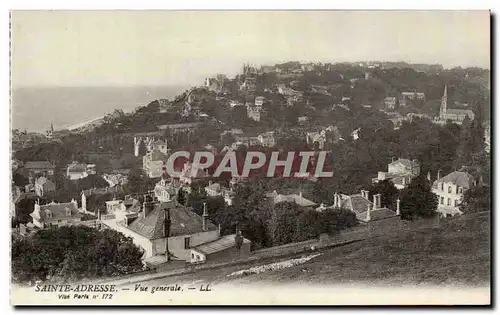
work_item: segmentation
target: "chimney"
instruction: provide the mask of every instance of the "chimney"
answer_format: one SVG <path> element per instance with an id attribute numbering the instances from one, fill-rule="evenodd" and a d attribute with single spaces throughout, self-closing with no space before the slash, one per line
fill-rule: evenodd
<path id="1" fill-rule="evenodd" d="M 405 186 L 406 186 L 406 178 L 404 175 L 402 178 L 402 185 Z"/>
<path id="2" fill-rule="evenodd" d="M 438 170 L 437 175 L 437 179 L 438 181 L 441 177 L 441 170 Z"/>
<path id="3" fill-rule="evenodd" d="M 202 230 L 205 231 L 207 230 L 208 212 L 207 214 L 206 203 L 205 201 L 203 204 L 203 208 L 202 225 Z"/>
<path id="4" fill-rule="evenodd" d="M 334 200 L 333 207 L 338 207 L 338 195 L 336 191 L 334 194 Z"/>
<path id="5" fill-rule="evenodd" d="M 369 192 L 365 190 L 361 190 L 361 193 L 362 197 L 368 200 L 369 200 Z"/>
<path id="6" fill-rule="evenodd" d="M 380 209 L 381 207 L 381 194 L 377 194 L 373 195 L 373 207 L 374 211 L 376 209 Z"/>
<path id="7" fill-rule="evenodd" d="M 299 197 L 302 198 L 302 191 L 299 192 Z"/>
<path id="8" fill-rule="evenodd" d="M 370 214 L 371 209 L 370 204 L 367 204 L 367 215 L 366 220 L 367 222 L 371 220 L 371 212 Z"/>
<path id="9" fill-rule="evenodd" d="M 218 234 L 220 238 L 221 235 L 221 226 L 219 223 L 218 228 Z"/>
<path id="10" fill-rule="evenodd" d="M 400 213 L 400 199 L 398 198 L 396 202 L 397 202 L 396 207 L 396 215 L 398 215 L 399 217 Z"/>
<path id="11" fill-rule="evenodd" d="M 391 159 L 391 163 L 395 162 L 395 157 L 392 157 Z"/>
<path id="12" fill-rule="evenodd" d="M 429 171 L 427 175 L 427 180 L 430 181 L 431 181 L 431 172 Z"/>
<path id="13" fill-rule="evenodd" d="M 153 202 L 145 198 L 143 205 L 143 209 L 144 217 L 146 217 L 153 211 L 154 207 L 155 206 Z"/>

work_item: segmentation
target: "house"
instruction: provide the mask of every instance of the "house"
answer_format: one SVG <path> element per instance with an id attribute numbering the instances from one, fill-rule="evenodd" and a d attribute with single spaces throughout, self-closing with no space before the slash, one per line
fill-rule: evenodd
<path id="1" fill-rule="evenodd" d="M 109 185 L 109 187 L 114 187 L 118 185 L 124 186 L 123 185 L 127 184 L 128 180 L 127 176 L 126 176 L 122 174 L 103 174 L 102 177 Z"/>
<path id="2" fill-rule="evenodd" d="M 191 252 L 190 263 L 216 262 L 236 258 L 246 257 L 250 254 L 251 241 L 243 237 L 239 231 L 239 234 L 234 234 L 223 236 L 212 242 L 205 243 L 192 248 Z M 238 248 L 237 241 L 237 235 L 241 238 L 241 244 Z"/>
<path id="3" fill-rule="evenodd" d="M 81 208 L 82 212 L 87 213 L 97 214 L 98 210 L 96 206 L 90 209 L 89 210 L 87 206 L 89 198 L 101 196 L 109 194 L 120 195 L 124 194 L 124 190 L 122 186 L 117 185 L 113 187 L 93 188 L 82 191 L 80 196 L 81 198 Z"/>
<path id="4" fill-rule="evenodd" d="M 352 133 L 351 131 L 351 136 L 353 139 L 354 140 L 358 140 L 360 136 L 359 133 L 360 135 L 361 128 L 359 128 L 355 129 Z"/>
<path id="5" fill-rule="evenodd" d="M 124 200 L 118 200 L 114 199 L 106 202 L 106 217 L 111 219 L 114 215 L 115 220 L 120 221 L 125 219 L 129 220 L 137 218 L 141 210 L 141 205 L 140 201 L 136 199 L 129 196 L 125 196 Z"/>
<path id="6" fill-rule="evenodd" d="M 235 100 L 231 100 L 229 104 L 231 108 L 240 107 L 238 106 L 243 106 L 246 105 L 242 102 Z"/>
<path id="7" fill-rule="evenodd" d="M 254 92 L 256 89 L 256 79 L 253 77 L 245 77 L 244 81 L 243 82 L 240 87 L 240 90 L 251 92 Z"/>
<path id="8" fill-rule="evenodd" d="M 219 183 L 214 183 L 211 181 L 209 181 L 209 185 L 204 188 L 207 195 L 213 197 L 222 195 L 222 191 L 221 186 Z"/>
<path id="9" fill-rule="evenodd" d="M 466 172 L 459 171 L 455 171 L 433 182 L 432 190 L 438 197 L 438 205 L 437 212 L 443 217 L 459 215 L 463 214 L 459 207 L 465 192 L 476 185 L 476 182 L 472 175 L 471 175 Z"/>
<path id="10" fill-rule="evenodd" d="M 251 119 L 258 122 L 261 120 L 262 112 L 263 114 L 262 107 L 254 106 L 247 106 L 247 116 Z"/>
<path id="11" fill-rule="evenodd" d="M 267 193 L 266 197 L 271 199 L 274 205 L 275 204 L 282 202 L 287 202 L 294 203 L 301 207 L 311 207 L 316 205 L 316 203 L 303 197 L 301 192 L 300 191 L 298 195 L 296 194 L 292 194 L 286 195 L 278 194 L 276 190 L 271 193 Z"/>
<path id="12" fill-rule="evenodd" d="M 199 179 L 204 178 L 209 176 L 207 171 L 204 169 L 202 169 L 198 163 L 187 162 L 188 163 L 185 163 L 182 172 L 181 170 L 181 175 L 179 178 L 180 183 L 186 184 L 190 184 L 197 179 Z"/>
<path id="13" fill-rule="evenodd" d="M 421 92 L 402 92 L 400 96 L 400 98 L 399 103 L 401 107 L 406 107 L 407 105 L 407 101 L 410 100 L 418 100 L 425 101 L 425 93 Z"/>
<path id="14" fill-rule="evenodd" d="M 326 142 L 333 143 L 337 143 L 341 139 L 341 135 L 339 130 L 337 126 L 332 125 L 327 127 L 321 127 L 321 131 L 306 132 L 306 143 L 310 145 L 318 144 L 319 149 L 323 149 Z"/>
<path id="15" fill-rule="evenodd" d="M 297 118 L 299 124 L 300 123 L 304 123 L 308 121 L 308 117 L 306 116 L 301 116 Z"/>
<path id="16" fill-rule="evenodd" d="M 36 174 L 41 174 L 46 177 L 49 176 L 53 176 L 55 167 L 50 162 L 46 161 L 29 161 L 25 163 L 24 168 L 28 173 L 30 181 L 34 178 Z"/>
<path id="17" fill-rule="evenodd" d="M 178 182 L 176 181 L 172 181 L 170 182 L 163 178 L 155 185 L 154 192 L 154 194 L 158 201 L 163 202 L 168 202 L 174 200 L 176 200 L 179 190 L 182 189 L 182 185 Z"/>
<path id="18" fill-rule="evenodd" d="M 386 110 L 394 110 L 396 106 L 396 97 L 386 97 L 384 100 L 384 105 Z"/>
<path id="19" fill-rule="evenodd" d="M 448 109 L 447 106 L 448 101 L 447 90 L 447 85 L 445 85 L 444 92 L 441 101 L 440 113 L 439 117 L 436 117 L 436 122 L 442 124 L 446 123 L 450 119 L 453 123 L 462 124 L 463 120 L 467 117 L 471 120 L 474 120 L 475 116 L 473 111 L 469 109 Z"/>
<path id="20" fill-rule="evenodd" d="M 56 226 L 56 227 L 68 225 L 76 225 L 80 224 L 83 215 L 79 213 L 78 208 L 78 204 L 73 198 L 72 201 L 67 203 L 52 203 L 45 205 L 40 205 L 37 201 L 34 206 L 34 211 L 30 215 L 33 220 L 33 225 L 41 229 Z"/>
<path id="21" fill-rule="evenodd" d="M 209 220 L 206 211 L 202 217 L 179 203 L 173 201 L 165 203 L 146 202 L 143 206 L 143 211 L 137 218 L 130 220 L 124 219 L 120 221 L 115 219 L 102 220 L 102 223 L 109 228 L 114 229 L 132 238 L 134 243 L 144 250 L 144 254 L 143 258 L 147 264 L 159 264 L 164 263 L 168 260 L 173 260 L 190 261 L 191 257 L 191 249 L 199 245 L 212 242 L 220 238 L 219 229 Z M 166 257 L 166 250 L 167 246 L 170 256 Z"/>
<path id="22" fill-rule="evenodd" d="M 157 178 L 162 176 L 166 171 L 166 165 L 167 157 L 164 153 L 157 149 L 154 149 L 153 151 L 146 153 L 143 157 L 143 169 L 149 178 Z"/>
<path id="23" fill-rule="evenodd" d="M 78 180 L 86 177 L 89 175 L 88 170 L 94 171 L 95 174 L 95 166 L 94 164 L 92 169 L 92 167 L 88 168 L 87 164 L 74 161 L 72 163 L 67 166 L 67 177 L 71 180 Z"/>
<path id="24" fill-rule="evenodd" d="M 275 132 L 273 131 L 268 131 L 270 132 L 263 133 L 258 135 L 258 139 L 262 146 L 267 147 L 273 147 L 276 145 Z"/>
<path id="25" fill-rule="evenodd" d="M 412 179 L 420 174 L 420 163 L 416 160 L 403 159 L 399 158 L 398 160 L 394 160 L 388 164 L 388 171 L 386 172 L 379 171 L 377 178 L 373 178 L 372 181 L 374 184 L 384 180 L 389 180 L 394 183 L 395 187 L 401 190 L 407 186 L 411 181 Z"/>
<path id="26" fill-rule="evenodd" d="M 56 187 L 55 183 L 43 176 L 38 178 L 37 178 L 34 183 L 34 190 L 35 192 L 39 197 L 43 197 L 49 195 L 54 192 L 56 191 Z"/>
<path id="27" fill-rule="evenodd" d="M 259 96 L 255 98 L 255 106 L 260 107 L 262 107 L 266 100 L 266 98 L 262 96 Z"/>
<path id="28" fill-rule="evenodd" d="M 395 212 L 387 208 L 381 206 L 381 195 L 377 194 L 373 196 L 373 203 L 369 199 L 369 192 L 362 189 L 360 194 L 347 195 L 334 193 L 334 199 L 333 208 L 342 208 L 350 210 L 355 214 L 358 221 L 365 222 L 380 220 L 390 218 L 399 215 L 399 201 L 397 204 L 397 211 Z"/>
<path id="29" fill-rule="evenodd" d="M 235 194 L 233 190 L 233 189 L 232 185 L 229 189 L 223 188 L 222 191 L 222 195 L 224 199 L 225 204 L 229 206 L 233 205 Z"/>

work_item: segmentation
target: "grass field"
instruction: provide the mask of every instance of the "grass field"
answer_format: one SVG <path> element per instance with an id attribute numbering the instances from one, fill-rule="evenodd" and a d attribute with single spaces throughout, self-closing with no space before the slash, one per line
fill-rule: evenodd
<path id="1" fill-rule="evenodd" d="M 482 286 L 490 284 L 490 219 L 489 214 L 475 215 L 443 219 L 438 226 L 415 230 L 407 230 L 392 236 L 383 236 L 323 252 L 323 254 L 303 264 L 282 270 L 247 276 L 230 281 L 236 283 L 274 282 L 285 283 L 342 284 L 353 283 L 364 283 L 394 285 L 438 284 L 443 285 L 457 285 L 461 284 Z"/>

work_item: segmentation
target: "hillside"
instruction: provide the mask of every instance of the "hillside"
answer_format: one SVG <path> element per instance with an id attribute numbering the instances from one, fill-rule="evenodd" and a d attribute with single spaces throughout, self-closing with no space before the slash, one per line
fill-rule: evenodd
<path id="1" fill-rule="evenodd" d="M 257 281 L 268 282 L 291 283 L 329 284 L 352 283 L 371 283 L 396 285 L 429 284 L 452 285 L 460 284 L 473 285 L 488 285 L 490 281 L 490 219 L 488 214 L 473 215 L 451 218 L 446 221 L 442 220 L 439 227 L 429 228 L 413 231 L 402 232 L 396 237 L 383 236 L 369 241 L 365 241 L 327 251 L 304 264 L 277 271 L 248 276 L 233 280 L 232 283 L 253 283 Z"/>

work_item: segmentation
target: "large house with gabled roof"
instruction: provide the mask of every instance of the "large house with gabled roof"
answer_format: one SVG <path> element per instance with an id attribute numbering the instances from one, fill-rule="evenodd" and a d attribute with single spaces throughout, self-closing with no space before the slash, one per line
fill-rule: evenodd
<path id="1" fill-rule="evenodd" d="M 373 195 L 373 202 L 369 200 L 369 192 L 362 189 L 360 194 L 355 194 L 349 195 L 334 193 L 334 202 L 331 208 L 343 208 L 351 211 L 355 214 L 358 221 L 367 222 L 391 218 L 399 215 L 399 208 L 395 212 L 385 207 L 381 207 L 381 195 L 377 194 Z M 316 208 L 317 212 L 325 208 L 320 206 L 320 208 Z M 399 201 L 397 206 L 399 207 Z"/>
<path id="2" fill-rule="evenodd" d="M 206 212 L 201 216 L 184 206 L 175 201 L 170 202 L 148 202 L 143 205 L 143 209 L 136 219 L 125 218 L 122 220 L 110 219 L 102 220 L 103 225 L 116 230 L 133 239 L 134 243 L 144 250 L 144 254 L 143 258 L 146 264 L 152 266 L 161 264 L 167 262 L 166 251 L 166 243 L 168 239 L 168 248 L 170 255 L 169 260 L 191 261 L 191 249 L 199 245 L 216 241 L 220 238 L 220 230 L 209 220 Z"/>

